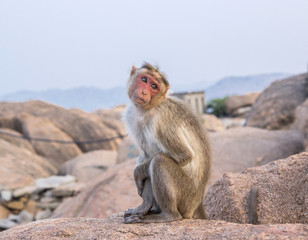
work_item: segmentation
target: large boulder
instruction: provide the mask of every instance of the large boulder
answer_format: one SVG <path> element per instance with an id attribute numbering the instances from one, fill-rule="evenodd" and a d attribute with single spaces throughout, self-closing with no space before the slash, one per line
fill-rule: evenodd
<path id="1" fill-rule="evenodd" d="M 119 147 L 119 149 L 117 155 L 116 163 L 121 163 L 131 159 L 135 159 L 139 157 L 139 152 L 133 141 L 128 137 L 124 139 Z"/>
<path id="2" fill-rule="evenodd" d="M 72 175 L 76 177 L 80 182 L 85 182 L 92 179 L 97 175 L 103 174 L 107 169 L 115 164 L 116 160 L 117 152 L 113 151 L 103 150 L 97 150 L 95 151 L 87 152 L 72 159 L 68 161 L 61 166 L 59 170 L 59 174 L 64 175 Z"/>
<path id="3" fill-rule="evenodd" d="M 3 114 L 0 113 L 0 128 L 2 128 L 13 129 L 11 130 L 16 129 L 18 131 L 20 130 L 19 121 L 15 117 L 11 115 L 12 116 L 7 116 L 5 113 Z M 1 101 L 0 103 L 1 105 Z"/>
<path id="4" fill-rule="evenodd" d="M 208 190 L 205 200 L 205 206 L 210 219 L 230 221 L 240 223 L 249 223 L 248 212 L 249 204 L 251 204 L 250 209 L 256 211 L 254 218 L 256 222 L 261 224 L 278 223 L 308 223 L 308 153 L 305 152 L 300 154 L 292 156 L 286 159 L 275 161 L 264 166 L 247 169 L 240 173 L 227 173 Z M 248 197 L 252 188 L 258 192 L 255 200 Z"/>
<path id="5" fill-rule="evenodd" d="M 123 224 L 123 215 L 114 215 L 107 219 L 80 218 L 68 219 L 50 219 L 31 223 L 15 227 L 0 234 L 0 240 L 22 240 L 26 239 L 55 240 L 60 240 L 64 239 L 73 240 L 83 240 L 106 239 L 110 240 L 117 239 L 237 239 L 295 239 L 308 239 L 308 228 L 307 224 L 254 225 L 230 223 L 222 221 L 191 220 L 187 220 L 165 223 L 137 224 Z"/>
<path id="6" fill-rule="evenodd" d="M 68 110 L 64 108 L 40 101 L 29 101 L 24 103 L 0 102 L 0 118 L 4 117 L 8 118 L 18 116 L 23 112 L 28 113 L 34 116 L 48 118 L 54 125 L 67 134 L 76 142 L 77 142 L 80 149 L 84 152 L 101 149 L 110 150 L 117 150 L 117 145 L 114 139 L 114 132 L 104 125 L 99 117 L 76 109 Z"/>
<path id="7" fill-rule="evenodd" d="M 305 141 L 305 148 L 307 152 L 308 150 L 308 98 L 304 103 L 297 107 L 295 113 L 295 120 L 292 126 L 292 128 L 297 130 L 303 134 Z"/>
<path id="8" fill-rule="evenodd" d="M 221 131 L 224 130 L 224 127 L 221 120 L 214 115 L 212 114 L 203 114 L 202 117 L 202 122 L 204 122 L 204 125 L 207 130 L 211 132 Z"/>
<path id="9" fill-rule="evenodd" d="M 235 172 L 243 170 L 246 168 L 260 165 L 298 153 L 304 150 L 302 135 L 298 131 L 284 130 L 271 131 L 263 129 L 246 127 L 240 127 L 236 128 L 232 128 L 225 131 L 210 133 L 209 136 L 212 147 L 213 156 L 212 173 L 210 180 L 210 184 L 213 184 L 224 172 Z"/>
<path id="10" fill-rule="evenodd" d="M 0 189 L 11 189 L 20 188 L 34 183 L 35 179 L 42 177 L 46 177 L 52 174 L 57 173 L 55 167 L 50 164 L 47 160 L 23 148 L 18 147 L 0 138 L 0 156 L 1 160 L 0 173 Z"/>
<path id="11" fill-rule="evenodd" d="M 20 133 L 14 130 L 7 128 L 0 128 L 0 138 L 9 142 L 16 146 L 27 149 L 28 150 L 34 153 L 35 153 L 35 151 L 29 140 L 25 139 L 23 135 L 23 134 Z"/>
<path id="12" fill-rule="evenodd" d="M 21 123 L 21 129 L 24 136 L 29 136 L 33 138 L 38 138 L 53 139 L 65 142 L 73 142 L 73 139 L 68 135 L 53 124 L 52 122 L 45 118 L 40 117 L 36 117 L 30 114 L 26 113 L 22 113 L 18 118 Z M 61 144 L 57 142 L 46 142 L 33 140 L 32 144 L 36 152 L 40 155 L 52 160 L 57 167 L 66 161 L 82 153 L 76 144 L 73 143 L 69 144 Z"/>
<path id="13" fill-rule="evenodd" d="M 294 120 L 294 115 L 296 107 L 305 101 L 308 96 L 308 74 L 307 73 L 288 78 L 283 80 L 273 82 L 270 86 L 263 91 L 254 104 L 252 108 L 247 117 L 246 126 L 256 127 L 270 129 L 284 129 L 290 127 Z"/>
<path id="14" fill-rule="evenodd" d="M 117 137 L 114 132 L 114 131 L 107 126 L 101 121 L 100 117 L 93 114 L 87 113 L 79 109 L 73 109 L 69 111 L 74 117 L 78 118 L 77 126 L 79 130 L 84 137 L 84 140 L 95 140 L 91 143 L 79 144 L 79 145 L 85 152 L 90 151 L 102 149 L 107 150 L 117 150 L 118 146 L 117 140 L 123 136 Z M 73 129 L 76 131 L 78 129 Z"/>
<path id="15" fill-rule="evenodd" d="M 78 217 L 105 218 L 117 212 L 123 212 L 129 208 L 135 207 L 141 203 L 141 199 L 137 193 L 133 176 L 133 172 L 136 164 L 134 159 L 118 164 L 110 168 L 103 175 L 98 175 L 91 180 L 87 184 L 77 196 L 66 200 L 56 209 L 52 216 L 53 218 L 66 217 Z"/>
<path id="16" fill-rule="evenodd" d="M 122 117 L 122 113 L 118 111 L 114 110 L 97 110 L 92 113 L 92 114 L 99 117 L 105 126 L 107 126 L 110 130 L 114 131 L 114 136 L 123 136 L 123 138 L 126 134 L 126 131 L 123 123 L 121 119 Z M 116 141 L 117 147 L 118 148 L 122 141 L 122 138 L 118 138 L 114 140 Z"/>
<path id="17" fill-rule="evenodd" d="M 243 109 L 244 107 L 248 107 L 254 104 L 254 103 L 260 94 L 261 93 L 255 92 L 251 93 L 248 93 L 244 95 L 236 95 L 227 97 L 225 101 L 226 110 L 228 114 L 234 116 L 238 116 L 240 113 L 239 109 Z"/>

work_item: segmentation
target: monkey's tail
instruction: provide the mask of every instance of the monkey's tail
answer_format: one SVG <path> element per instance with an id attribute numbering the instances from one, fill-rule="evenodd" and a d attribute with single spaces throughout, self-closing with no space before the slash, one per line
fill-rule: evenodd
<path id="1" fill-rule="evenodd" d="M 258 217 L 257 213 L 258 203 L 258 189 L 256 187 L 252 187 L 248 195 L 248 220 L 250 224 L 258 224 Z"/>

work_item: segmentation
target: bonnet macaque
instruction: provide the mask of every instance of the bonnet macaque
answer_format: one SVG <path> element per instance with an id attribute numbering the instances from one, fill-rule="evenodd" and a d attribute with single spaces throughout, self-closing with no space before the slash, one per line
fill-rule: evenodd
<path id="1" fill-rule="evenodd" d="M 176 98 L 166 96 L 170 87 L 166 77 L 155 67 L 147 63 L 140 68 L 132 67 L 127 86 L 128 95 L 131 101 L 123 117 L 129 135 L 133 140 L 141 153 L 134 171 L 134 176 L 138 193 L 143 198 L 143 203 L 134 209 L 127 210 L 124 214 L 124 223 L 136 223 L 165 222 L 191 218 L 206 219 L 203 202 L 205 187 L 209 177 L 211 165 L 211 151 L 205 130 L 199 120 L 185 104 Z"/>

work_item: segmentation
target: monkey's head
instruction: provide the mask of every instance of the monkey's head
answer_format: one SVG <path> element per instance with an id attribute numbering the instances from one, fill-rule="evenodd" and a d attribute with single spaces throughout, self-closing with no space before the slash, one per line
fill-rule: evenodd
<path id="1" fill-rule="evenodd" d="M 147 109 L 158 105 L 166 99 L 167 92 L 170 87 L 168 82 L 165 76 L 157 68 L 152 66 L 151 64 L 145 63 L 141 68 L 137 68 L 133 65 L 130 75 L 127 86 L 128 91 L 128 95 L 132 102 L 137 106 Z"/>

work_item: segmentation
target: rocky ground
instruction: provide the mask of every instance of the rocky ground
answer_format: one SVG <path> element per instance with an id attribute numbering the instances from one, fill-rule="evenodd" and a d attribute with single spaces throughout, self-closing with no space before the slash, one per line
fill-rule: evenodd
<path id="1" fill-rule="evenodd" d="M 202 115 L 202 120 L 208 130 L 213 154 L 212 172 L 204 202 L 210 220 L 186 220 L 165 224 L 148 224 L 124 225 L 121 214 L 126 210 L 139 204 L 141 200 L 137 193 L 132 173 L 138 153 L 130 139 L 123 137 L 125 130 L 121 120 L 121 109 L 103 110 L 87 113 L 77 109 L 69 110 L 36 100 L 24 103 L 0 103 L 0 232 L 0 239 L 133 239 L 137 238 L 156 239 L 308 239 L 308 152 L 308 118 L 308 74 L 304 74 L 275 82 L 261 93 L 253 93 L 242 96 L 229 96 L 226 102 L 229 118 L 219 119 L 212 115 Z M 252 225 L 249 215 L 250 193 L 252 189 L 256 190 L 254 216 L 256 225 Z M 65 143 L 30 140 L 29 137 L 59 140 Z M 103 141 L 86 142 L 88 140 L 101 140 L 107 139 Z"/>
<path id="2" fill-rule="evenodd" d="M 79 218 L 69 218 L 52 219 L 40 221 L 29 224 L 16 227 L 4 232 L 0 236 L 0 240 L 23 240 L 27 239 L 56 240 L 64 239 L 71 240 L 89 240 L 98 239 L 96 240 L 111 239 L 233 239 L 237 240 L 246 239 L 282 239 L 303 240 L 308 238 L 308 224 L 278 224 L 256 225 L 231 223 L 223 221 L 189 220 L 185 220 L 168 223 L 138 224 L 128 225 L 130 224 L 123 224 L 123 216 L 119 214 L 112 216 L 107 219 Z"/>

